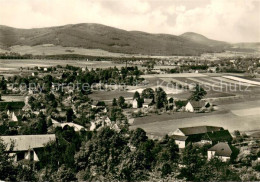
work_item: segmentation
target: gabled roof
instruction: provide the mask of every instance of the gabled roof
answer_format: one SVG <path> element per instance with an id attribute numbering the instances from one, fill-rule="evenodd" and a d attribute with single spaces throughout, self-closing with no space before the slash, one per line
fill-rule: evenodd
<path id="1" fill-rule="evenodd" d="M 188 137 L 188 136 L 172 135 L 171 137 L 175 140 L 186 141 Z"/>
<path id="2" fill-rule="evenodd" d="M 218 156 L 230 157 L 232 153 L 232 151 L 230 147 L 227 143 L 226 143 L 221 142 L 217 144 L 210 148 L 208 151 L 214 151 L 216 152 L 215 155 Z"/>
<path id="3" fill-rule="evenodd" d="M 208 139 L 212 141 L 231 141 L 232 139 L 232 137 L 228 130 L 223 130 L 219 131 L 215 131 L 206 133 L 204 137 L 202 138 L 204 139 Z"/>
<path id="4" fill-rule="evenodd" d="M 187 136 L 189 135 L 202 134 L 209 132 L 216 131 L 225 130 L 221 127 L 209 126 L 196 126 L 194 127 L 189 127 L 183 128 L 179 128 L 180 131 Z"/>
<path id="5" fill-rule="evenodd" d="M 13 141 L 14 143 L 14 147 L 13 151 L 26 151 L 30 149 L 39 148 L 45 147 L 44 146 L 44 144 L 46 144 L 50 141 L 55 141 L 56 139 L 56 138 L 55 134 L 47 134 L 45 135 L 25 135 L 7 136 L 2 136 L 0 137 L 7 146 L 7 150 L 9 150 L 11 145 Z"/>
<path id="6" fill-rule="evenodd" d="M 142 104 L 151 104 L 153 100 L 154 99 L 144 99 L 144 103 Z"/>
<path id="7" fill-rule="evenodd" d="M 194 108 L 201 108 L 205 106 L 206 102 L 201 100 L 199 101 L 189 101 L 190 103 L 193 107 Z"/>

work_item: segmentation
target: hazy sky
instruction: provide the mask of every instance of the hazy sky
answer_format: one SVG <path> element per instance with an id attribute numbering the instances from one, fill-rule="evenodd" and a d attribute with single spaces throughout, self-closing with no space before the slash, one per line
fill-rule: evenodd
<path id="1" fill-rule="evenodd" d="M 200 33 L 210 38 L 227 41 L 236 42 L 249 41 L 260 42 L 260 0 L 0 0 L 0 24 L 20 28 L 33 28 L 81 23 L 98 23 L 128 30 L 137 30 L 154 33 L 165 33 L 178 35 L 190 31 Z"/>

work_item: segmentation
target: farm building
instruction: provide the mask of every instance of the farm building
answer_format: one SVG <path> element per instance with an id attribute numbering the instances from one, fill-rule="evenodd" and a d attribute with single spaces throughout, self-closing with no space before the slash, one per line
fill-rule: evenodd
<path id="1" fill-rule="evenodd" d="M 144 99 L 144 102 L 142 107 L 145 108 L 149 108 L 152 104 L 153 99 Z"/>
<path id="2" fill-rule="evenodd" d="M 216 157 L 223 161 L 224 162 L 228 161 L 228 159 L 229 161 L 232 153 L 232 151 L 229 145 L 229 144 L 221 142 L 208 149 L 208 160 L 210 160 L 215 157 Z"/>
<path id="3" fill-rule="evenodd" d="M 169 134 L 172 136 L 179 148 L 185 148 L 185 146 L 189 143 L 197 143 L 206 144 L 204 143 L 214 144 L 220 142 L 230 142 L 232 141 L 232 137 L 229 132 L 228 130 L 223 130 L 225 129 L 221 127 L 209 126 L 197 126 L 195 127 L 179 128 L 175 131 Z"/>
<path id="4" fill-rule="evenodd" d="M 134 99 L 132 103 L 132 107 L 134 108 L 138 108 L 138 103 L 137 99 Z"/>
<path id="5" fill-rule="evenodd" d="M 212 105 L 208 102 L 207 102 L 200 100 L 202 101 L 189 101 L 185 107 L 185 111 L 188 112 L 197 112 L 204 111 L 202 110 L 208 108 Z"/>
<path id="6" fill-rule="evenodd" d="M 27 135 L 7 136 L 1 136 L 1 138 L 6 145 L 7 143 L 7 153 L 10 149 L 10 147 L 12 144 L 14 145 L 12 150 L 10 153 L 11 156 L 14 156 L 14 161 L 16 162 L 22 160 L 28 160 L 37 162 L 39 159 L 37 155 L 35 150 L 44 147 L 44 145 L 51 141 L 55 141 L 57 139 L 56 138 L 55 134 L 47 134 L 45 135 Z"/>

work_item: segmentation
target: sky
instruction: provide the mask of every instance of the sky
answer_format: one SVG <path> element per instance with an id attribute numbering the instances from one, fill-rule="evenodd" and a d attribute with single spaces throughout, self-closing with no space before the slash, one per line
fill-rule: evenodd
<path id="1" fill-rule="evenodd" d="M 0 0 L 0 25 L 4 25 L 19 28 L 37 28 L 70 24 L 83 23 L 98 23 L 126 30 L 135 30 L 153 33 L 164 33 L 178 35 L 187 32 L 194 32 L 202 34 L 209 38 L 231 42 L 260 42 L 260 0 Z"/>

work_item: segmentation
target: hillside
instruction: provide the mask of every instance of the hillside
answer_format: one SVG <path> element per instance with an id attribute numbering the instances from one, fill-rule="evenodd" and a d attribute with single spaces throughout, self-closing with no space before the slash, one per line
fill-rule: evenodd
<path id="1" fill-rule="evenodd" d="M 10 27 L 0 26 L 0 48 L 8 49 L 9 47 L 17 45 L 24 46 L 34 46 L 46 44 L 52 44 L 57 46 L 70 47 L 75 47 L 87 49 L 100 49 L 106 51 L 117 53 L 153 55 L 163 55 L 167 56 L 174 55 L 198 55 L 207 52 L 218 52 L 223 51 L 228 44 L 223 42 L 211 40 L 201 35 L 188 33 L 179 36 L 164 34 L 152 34 L 136 31 L 127 31 L 111 27 L 98 24 L 77 24 L 73 25 L 68 25 L 55 27 L 28 29 L 19 29 Z"/>
<path id="2" fill-rule="evenodd" d="M 187 32 L 179 36 L 195 42 L 200 44 L 212 47 L 229 47 L 230 45 L 231 44 L 221 41 L 213 40 L 206 37 L 202 35 L 192 32 Z"/>

